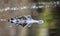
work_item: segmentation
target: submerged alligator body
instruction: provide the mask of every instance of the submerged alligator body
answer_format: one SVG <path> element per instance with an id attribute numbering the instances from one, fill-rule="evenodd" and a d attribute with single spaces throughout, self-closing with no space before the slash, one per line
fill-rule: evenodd
<path id="1" fill-rule="evenodd" d="M 30 26 L 34 23 L 43 24 L 45 22 L 42 20 L 36 20 L 32 19 L 31 15 L 26 15 L 28 16 L 20 16 L 13 18 L 9 19 L 8 22 L 12 23 L 23 26 L 24 27 L 32 27 Z"/>

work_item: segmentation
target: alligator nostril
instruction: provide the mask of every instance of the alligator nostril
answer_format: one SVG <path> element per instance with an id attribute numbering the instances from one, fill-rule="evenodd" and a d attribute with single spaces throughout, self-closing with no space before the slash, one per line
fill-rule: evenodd
<path id="1" fill-rule="evenodd" d="M 15 22 L 8 20 L 8 22 L 13 23 Z"/>
<path id="2" fill-rule="evenodd" d="M 14 20 L 14 18 L 11 18 L 11 20 Z"/>
<path id="3" fill-rule="evenodd" d="M 11 23 L 14 23 L 12 20 Z"/>

